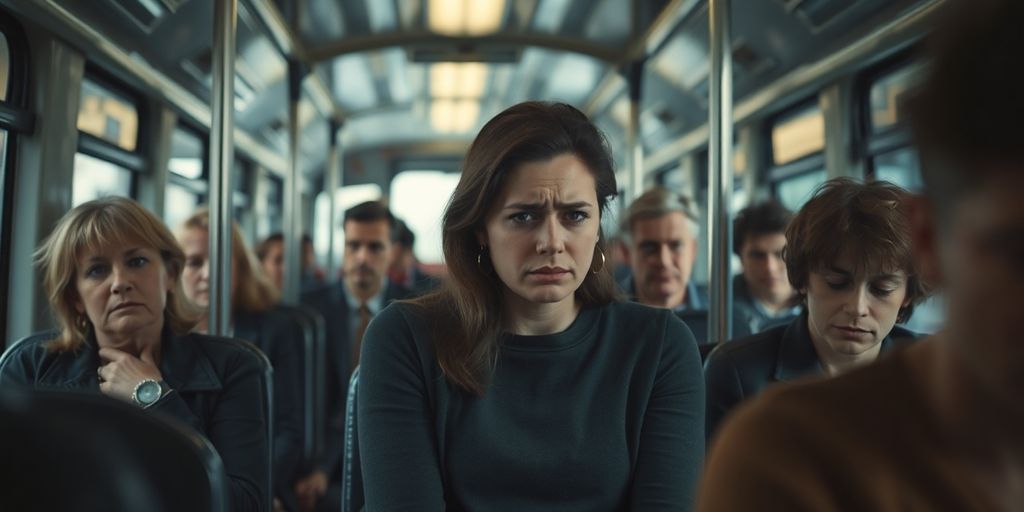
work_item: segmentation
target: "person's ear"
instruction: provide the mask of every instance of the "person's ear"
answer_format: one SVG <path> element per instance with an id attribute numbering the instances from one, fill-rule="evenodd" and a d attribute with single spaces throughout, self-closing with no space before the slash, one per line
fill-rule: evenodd
<path id="1" fill-rule="evenodd" d="M 474 230 L 474 232 L 478 246 L 488 246 L 487 240 L 487 236 L 486 231 L 482 228 L 478 228 Z"/>

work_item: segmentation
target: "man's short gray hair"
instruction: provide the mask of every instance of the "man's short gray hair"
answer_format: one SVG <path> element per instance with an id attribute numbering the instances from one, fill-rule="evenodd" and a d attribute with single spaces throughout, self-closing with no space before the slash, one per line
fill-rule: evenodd
<path id="1" fill-rule="evenodd" d="M 695 239 L 699 237 L 700 227 L 700 216 L 693 199 L 685 195 L 674 193 L 666 187 L 658 186 L 647 191 L 631 203 L 620 226 L 620 230 L 624 240 L 631 242 L 631 232 L 634 223 L 639 220 L 657 218 L 671 213 L 680 212 L 689 221 L 692 235 Z"/>

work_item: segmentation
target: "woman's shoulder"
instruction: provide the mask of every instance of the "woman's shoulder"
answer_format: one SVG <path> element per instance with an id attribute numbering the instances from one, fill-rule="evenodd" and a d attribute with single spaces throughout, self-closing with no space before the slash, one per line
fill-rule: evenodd
<path id="1" fill-rule="evenodd" d="M 39 373 L 33 377 L 38 378 L 47 368 L 65 366 L 83 356 L 85 350 L 55 350 L 53 344 L 58 334 L 57 332 L 45 332 L 31 335 L 15 342 L 5 351 L 0 359 L 0 376 L 28 378 L 27 372 Z"/>

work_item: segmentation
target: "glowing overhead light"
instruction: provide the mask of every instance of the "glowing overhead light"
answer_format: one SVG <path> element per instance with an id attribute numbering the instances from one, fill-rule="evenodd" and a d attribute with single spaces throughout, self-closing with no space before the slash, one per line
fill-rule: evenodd
<path id="1" fill-rule="evenodd" d="M 500 29 L 505 10 L 505 0 L 429 0 L 428 23 L 431 30 L 443 34 L 455 36 L 462 35 L 472 35 L 477 36 L 495 32 Z"/>
<path id="2" fill-rule="evenodd" d="M 480 105 L 478 101 L 470 100 L 437 99 L 432 102 L 430 110 L 430 116 L 431 126 L 437 131 L 443 133 L 463 133 L 472 129 L 476 122 L 480 111 Z"/>
<path id="3" fill-rule="evenodd" d="M 505 0 L 466 0 L 468 13 L 468 16 L 465 21 L 465 32 L 470 35 L 482 35 L 497 32 L 500 28 L 505 8 Z"/>
<path id="4" fill-rule="evenodd" d="M 479 102 L 470 100 L 461 100 L 456 104 L 454 132 L 459 133 L 465 133 L 472 129 L 476 122 L 480 111 L 480 106 Z"/>
<path id="5" fill-rule="evenodd" d="M 432 95 L 437 98 L 479 98 L 483 96 L 487 78 L 487 65 L 482 63 L 457 63 L 445 62 L 432 65 L 430 71 L 430 80 Z"/>

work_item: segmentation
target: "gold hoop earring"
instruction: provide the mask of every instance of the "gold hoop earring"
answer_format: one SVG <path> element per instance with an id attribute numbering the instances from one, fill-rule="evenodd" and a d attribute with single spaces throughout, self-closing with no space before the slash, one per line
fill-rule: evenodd
<path id="1" fill-rule="evenodd" d="M 603 252 L 600 247 L 596 247 L 597 252 L 600 256 L 601 261 L 601 265 L 597 268 L 591 270 L 593 274 L 597 274 L 603 270 L 605 266 L 606 262 L 605 254 Z"/>
<path id="2" fill-rule="evenodd" d="M 78 327 L 84 331 L 88 331 L 89 321 L 87 315 L 79 315 L 77 321 Z"/>
<path id="3" fill-rule="evenodd" d="M 476 260 L 478 267 L 478 269 L 483 270 L 482 259 L 483 261 L 483 255 L 486 249 L 486 246 L 482 245 L 480 245 L 480 246 Z"/>

